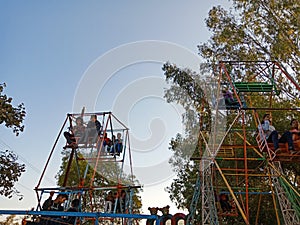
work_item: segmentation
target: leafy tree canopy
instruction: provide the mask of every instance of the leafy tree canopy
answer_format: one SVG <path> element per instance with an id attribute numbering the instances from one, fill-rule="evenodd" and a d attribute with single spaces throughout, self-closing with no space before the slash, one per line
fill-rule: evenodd
<path id="1" fill-rule="evenodd" d="M 277 61 L 284 70 L 289 73 L 298 84 L 300 80 L 299 22 L 300 8 L 300 2 L 296 0 L 284 1 L 262 1 L 232 0 L 233 9 L 226 10 L 220 6 L 212 7 L 206 20 L 206 24 L 211 33 L 210 39 L 205 43 L 198 45 L 199 53 L 207 63 L 205 68 L 199 68 L 209 70 L 214 75 L 218 75 L 216 69 L 219 61 Z M 183 105 L 186 110 L 184 117 L 184 122 L 187 129 L 185 134 L 179 134 L 171 140 L 170 147 L 174 154 L 170 161 L 173 168 L 177 173 L 177 177 L 167 189 L 170 195 L 171 200 L 176 203 L 179 207 L 188 209 L 193 190 L 193 184 L 195 184 L 195 172 L 199 166 L 196 162 L 189 161 L 186 157 L 186 152 L 193 150 L 199 152 L 200 141 L 196 144 L 190 142 L 196 136 L 192 130 L 198 126 L 198 130 L 205 125 L 209 128 L 209 115 L 204 115 L 204 120 L 201 124 L 201 115 L 203 115 L 203 111 L 209 112 L 209 108 L 205 109 L 208 105 L 200 98 L 204 97 L 202 90 L 197 89 L 194 84 L 196 80 L 195 72 L 188 69 L 183 69 L 169 63 L 166 63 L 163 68 L 167 81 L 173 82 L 172 86 L 166 93 L 166 99 L 171 102 L 176 102 Z M 283 90 L 288 98 L 277 97 L 273 99 L 273 107 L 280 107 L 289 108 L 299 105 L 299 93 L 289 80 L 280 78 L 280 80 L 275 81 L 279 89 Z M 273 116 L 276 120 L 276 128 L 280 130 L 288 128 L 287 120 L 290 118 L 296 118 L 300 119 L 297 113 L 289 111 L 276 111 Z M 300 173 L 300 169 L 299 165 L 289 164 L 284 166 L 285 173 L 294 178 L 294 184 L 298 182 Z M 260 98 L 253 98 L 254 102 L 257 106 L 266 107 L 266 102 L 270 101 L 265 95 Z M 268 216 L 264 219 L 266 223 L 275 222 L 273 217 Z M 254 121 L 247 114 L 247 123 L 251 123 L 254 128 Z M 192 110 L 187 105 L 193 105 Z M 251 207 L 256 207 L 254 202 Z M 201 201 L 198 205 L 201 209 Z M 201 69 L 198 73 L 202 73 Z"/>
<path id="2" fill-rule="evenodd" d="M 17 162 L 18 156 L 10 151 L 6 150 L 4 151 L 0 150 L 0 195 L 10 198 L 14 195 L 18 195 L 21 200 L 22 196 L 19 192 L 14 186 L 23 172 L 25 171 L 25 165 Z M 17 135 L 24 130 L 24 125 L 22 124 L 25 117 L 25 110 L 23 102 L 16 107 L 12 106 L 12 98 L 2 93 L 5 87 L 6 87 L 5 83 L 0 85 L 0 124 L 4 123 L 6 127 L 11 128 L 16 135 Z"/>
<path id="3" fill-rule="evenodd" d="M 110 187 L 116 187 L 111 191 L 115 192 L 117 191 L 121 192 L 117 188 L 121 180 L 121 185 L 129 186 L 133 186 L 133 183 L 138 183 L 137 180 L 133 181 L 131 176 L 124 174 L 120 179 L 121 167 L 114 162 L 105 162 L 101 161 L 97 168 L 97 172 L 93 178 L 95 163 L 91 162 L 89 163 L 85 160 L 79 160 L 76 164 L 74 159 L 72 162 L 65 185 L 64 183 L 66 174 L 66 170 L 70 157 L 70 153 L 66 151 L 61 153 L 63 154 L 62 160 L 60 168 L 56 176 L 57 184 L 62 187 L 66 186 L 70 186 L 75 187 L 79 185 L 83 187 L 90 187 L 92 181 L 92 187 L 103 187 L 104 190 L 91 190 L 93 200 L 95 205 L 93 209 L 90 208 L 89 202 L 92 201 L 90 193 L 88 192 L 84 195 L 82 207 L 84 211 L 88 211 L 95 210 L 96 207 L 98 211 L 104 211 L 104 207 L 103 203 L 106 196 Z M 140 213 L 142 205 L 141 197 L 139 195 L 139 189 L 133 189 L 132 204 L 133 202 L 132 209 L 134 213 Z M 84 159 L 85 154 L 78 153 L 78 158 Z M 86 174 L 84 178 L 85 172 Z"/>
<path id="4" fill-rule="evenodd" d="M 295 0 L 273 1 L 274 0 L 262 1 L 256 0 L 252 1 L 242 0 L 232 0 L 233 8 L 229 12 L 220 6 L 216 6 L 212 8 L 206 21 L 206 25 L 212 34 L 208 42 L 198 45 L 199 54 L 208 62 L 213 64 L 221 60 L 240 61 L 254 61 L 267 60 L 279 62 L 293 77 L 299 84 L 300 78 L 300 74 L 299 25 L 300 5 L 299 1 Z M 282 81 L 277 84 L 284 90 L 286 86 L 291 87 L 290 83 L 286 81 Z M 288 92 L 296 92 L 292 89 L 289 89 Z M 294 93 L 296 98 L 300 97 Z"/>
<path id="5" fill-rule="evenodd" d="M 23 171 L 24 173 L 25 171 L 25 165 L 23 164 L 19 164 L 17 161 L 17 156 L 12 152 L 7 150 L 5 151 L 0 151 L 0 195 L 10 198 L 15 194 L 20 196 L 22 199 L 22 197 L 19 193 L 19 192 L 14 186 L 15 182 L 17 182 Z"/>
<path id="6" fill-rule="evenodd" d="M 18 218 L 16 218 L 16 215 L 10 215 L 6 217 L 5 220 L 1 221 L 0 220 L 0 225 L 19 225 Z"/>
<path id="7" fill-rule="evenodd" d="M 0 124 L 4 123 L 6 127 L 11 128 L 16 135 L 18 136 L 20 132 L 24 131 L 24 125 L 22 124 L 24 120 L 26 114 L 24 104 L 22 103 L 15 107 L 12 104 L 12 97 L 8 97 L 7 95 L 3 94 L 3 91 L 6 86 L 5 82 L 4 84 L 0 84 L 0 106 L 1 104 L 0 111 Z"/>

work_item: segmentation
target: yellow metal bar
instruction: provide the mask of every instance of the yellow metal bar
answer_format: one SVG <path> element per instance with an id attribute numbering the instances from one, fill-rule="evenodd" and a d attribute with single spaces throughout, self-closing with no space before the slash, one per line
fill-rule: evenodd
<path id="1" fill-rule="evenodd" d="M 265 177 L 266 176 L 267 178 L 268 174 L 266 174 L 262 175 L 264 174 L 248 174 L 248 176 L 255 177 Z M 246 174 L 239 173 L 239 174 L 224 173 L 224 175 L 229 176 L 245 176 Z"/>
<path id="2" fill-rule="evenodd" d="M 260 209 L 261 202 L 262 194 L 259 195 L 259 200 L 258 204 L 256 217 L 255 224 L 256 225 L 258 225 L 258 221 Z"/>
<path id="3" fill-rule="evenodd" d="M 275 212 L 277 223 L 277 225 L 278 225 L 282 224 L 280 222 L 278 211 L 276 202 L 275 193 L 276 193 L 273 187 L 272 182 L 270 171 L 269 167 L 268 170 L 269 175 L 270 173 L 269 180 L 270 186 L 272 194 L 272 198 Z"/>
<path id="4" fill-rule="evenodd" d="M 234 201 L 242 216 L 244 220 L 247 225 L 251 225 L 250 224 L 245 214 L 234 193 L 227 180 L 219 166 L 217 162 L 216 161 L 214 162 L 219 172 L 227 187 L 228 188 L 231 195 L 234 200 Z"/>

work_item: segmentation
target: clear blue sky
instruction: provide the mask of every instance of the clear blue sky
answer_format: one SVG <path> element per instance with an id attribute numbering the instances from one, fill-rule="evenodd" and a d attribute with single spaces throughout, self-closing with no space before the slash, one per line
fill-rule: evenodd
<path id="1" fill-rule="evenodd" d="M 3 126 L 0 127 L 0 147 L 12 150 L 19 155 L 20 161 L 26 164 L 27 170 L 16 187 L 25 197 L 20 203 L 16 198 L 8 200 L 0 196 L 1 209 L 28 209 L 36 205 L 35 195 L 33 191 L 52 146 L 67 113 L 76 109 L 76 94 L 91 68 L 104 56 L 116 49 L 121 49 L 125 56 L 131 50 L 123 50 L 122 47 L 137 42 L 143 43 L 149 40 L 174 44 L 186 49 L 197 56 L 197 44 L 208 41 L 209 34 L 204 21 L 210 8 L 215 5 L 229 6 L 228 0 L 178 1 L 171 0 L 159 1 L 97 1 L 93 0 L 87 1 L 70 0 L 60 1 L 0 1 L 0 83 L 7 83 L 6 94 L 13 97 L 15 105 L 24 101 L 26 109 L 25 132 L 18 137 L 14 136 L 11 131 Z M 135 169 L 141 182 L 145 182 L 143 196 L 144 212 L 148 214 L 147 207 L 171 205 L 171 213 L 177 211 L 169 200 L 164 188 L 171 182 L 172 174 L 168 173 L 156 179 L 145 168 L 157 165 L 164 169 L 170 154 L 167 148 L 169 139 L 182 130 L 180 118 L 173 106 L 167 106 L 162 97 L 163 91 L 161 62 L 132 63 L 128 66 L 124 65 L 112 75 L 105 73 L 105 68 L 98 70 L 97 79 L 107 79 L 102 86 L 95 82 L 94 87 L 98 92 L 93 110 L 99 111 L 115 110 L 118 115 L 132 131 L 133 144 L 139 145 L 133 153 Z M 47 185 L 55 185 L 54 176 L 59 168 L 60 152 L 55 153 L 52 174 L 47 174 Z M 146 154 L 142 151 L 143 140 L 153 149 Z M 152 133 L 157 129 L 162 133 L 156 140 Z M 114 57 L 106 62 L 107 67 L 114 64 Z M 154 51 L 158 56 L 165 53 L 156 49 Z M 123 108 L 122 103 L 127 102 L 131 103 Z M 158 143 L 150 143 L 150 139 Z M 114 54 L 120 54 L 117 50 Z"/>

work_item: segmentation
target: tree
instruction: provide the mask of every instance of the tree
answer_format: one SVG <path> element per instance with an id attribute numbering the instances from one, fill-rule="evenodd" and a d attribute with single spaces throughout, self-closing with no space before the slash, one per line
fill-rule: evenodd
<path id="1" fill-rule="evenodd" d="M 207 26 L 212 33 L 211 37 L 208 42 L 198 46 L 199 52 L 207 63 L 205 68 L 200 69 L 211 70 L 212 74 L 216 76 L 216 67 L 219 61 L 263 61 L 276 60 L 292 76 L 295 81 L 299 83 L 300 79 L 299 24 L 299 1 L 294 0 L 290 1 L 259 1 L 233 0 L 234 13 L 226 10 L 219 6 L 212 8 L 206 21 Z M 199 115 L 204 111 L 200 109 L 206 105 L 191 97 L 201 93 L 201 91 L 195 89 L 192 84 L 197 76 L 191 77 L 196 72 L 185 69 L 178 68 L 170 63 L 166 63 L 163 68 L 167 80 L 175 74 L 180 75 L 170 81 L 174 83 L 166 93 L 167 100 L 176 102 L 185 106 L 187 115 L 194 115 L 193 119 L 184 121 L 187 125 L 187 131 L 183 134 L 179 134 L 171 140 L 170 147 L 174 154 L 170 161 L 173 168 L 177 173 L 177 177 L 167 189 L 170 195 L 171 200 L 176 202 L 177 206 L 188 209 L 190 202 L 186 200 L 191 198 L 191 193 L 193 193 L 193 187 L 190 183 L 195 183 L 194 169 L 197 162 L 191 162 L 185 159 L 185 152 L 187 148 L 192 148 L 189 145 L 191 131 L 190 127 L 201 125 Z M 287 79 L 281 78 L 275 83 L 283 93 L 282 97 L 276 97 L 273 102 L 275 108 L 279 106 L 289 108 L 299 105 L 299 93 Z M 276 116 L 276 128 L 281 129 L 286 128 L 286 120 L 293 117 L 300 118 L 293 112 L 279 112 L 274 112 L 274 119 Z M 293 178 L 294 184 L 299 180 L 300 170 L 299 165 L 290 164 L 283 167 L 287 175 Z M 275 218 L 268 215 L 272 215 L 268 207 L 260 211 L 266 215 L 264 221 L 259 222 L 272 223 Z M 257 99 L 253 98 L 257 106 L 265 104 L 268 99 L 264 97 Z M 189 103 L 194 104 L 194 113 L 190 113 L 188 108 L 186 107 Z M 194 147 L 200 155 L 201 146 L 199 141 Z M 255 128 L 254 122 L 249 118 L 247 122 Z M 254 209 L 256 207 L 254 202 L 250 202 L 250 207 Z M 209 126 L 206 119 L 203 124 Z M 186 92 L 180 90 L 180 87 L 187 90 Z M 269 199 L 267 205 L 273 202 Z M 188 101 L 186 99 L 188 95 L 190 97 Z M 261 182 L 262 187 L 265 184 Z M 187 93 L 195 92 L 191 94 Z"/>
<path id="2" fill-rule="evenodd" d="M 4 84 L 0 84 L 0 106 L 1 104 L 0 111 L 0 124 L 5 123 L 5 126 L 12 129 L 14 133 L 18 136 L 20 132 L 23 132 L 24 128 L 23 122 L 26 114 L 24 104 L 22 103 L 15 107 L 11 104 L 13 99 L 2 93 L 4 89 L 6 86 L 5 82 Z"/>
<path id="3" fill-rule="evenodd" d="M 208 18 L 206 20 L 206 24 L 212 35 L 207 43 L 202 44 L 198 46 L 199 54 L 208 62 L 213 64 L 218 61 L 225 60 L 248 61 L 246 60 L 257 61 L 274 60 L 279 62 L 282 66 L 299 85 L 300 81 L 300 52 L 299 48 L 300 42 L 300 29 L 299 24 L 300 2 L 296 0 L 272 1 L 262 1 L 232 0 L 235 14 L 222 8 L 221 6 L 214 7 L 210 10 Z M 275 81 L 278 88 L 282 90 L 286 98 L 282 97 L 280 99 L 276 99 L 275 104 L 289 108 L 298 107 L 300 93 L 290 81 L 281 77 L 281 78 Z M 278 128 L 282 128 L 286 129 L 283 118 L 299 117 L 290 112 L 284 112 L 285 116 L 280 112 L 274 112 L 274 117 L 279 124 Z M 300 166 L 296 164 L 292 165 L 288 164 L 283 166 L 287 174 L 291 172 L 294 179 L 294 183 L 299 179 L 300 173 Z"/>
<path id="4" fill-rule="evenodd" d="M 207 125 L 205 129 L 210 130 L 210 124 L 209 120 L 211 113 L 203 88 L 201 85 L 203 83 L 199 78 L 198 74 L 188 69 L 182 69 L 167 62 L 163 67 L 163 69 L 167 81 L 173 84 L 170 89 L 166 91 L 165 96 L 168 102 L 175 102 L 182 105 L 185 110 L 183 117 L 183 121 L 185 125 L 185 134 L 177 134 L 177 136 L 171 140 L 169 149 L 173 152 L 173 155 L 168 162 L 172 165 L 173 169 L 177 174 L 177 178 L 173 180 L 171 186 L 166 188 L 170 196 L 171 201 L 175 203 L 179 209 L 189 209 L 189 205 L 192 199 L 193 193 L 193 186 L 196 181 L 196 175 L 199 168 L 199 163 L 190 161 L 190 156 L 199 156 L 199 149 L 201 145 L 201 136 L 199 139 L 199 129 L 201 129 L 203 124 Z M 204 118 L 202 112 L 206 112 Z"/>
<path id="5" fill-rule="evenodd" d="M 15 182 L 17 182 L 23 171 L 24 173 L 25 171 L 25 165 L 23 164 L 19 164 L 17 161 L 17 156 L 12 152 L 7 150 L 5 151 L 0 151 L 0 195 L 4 195 L 6 197 L 10 198 L 15 194 L 20 196 L 22 195 L 19 195 L 19 191 L 14 187 Z"/>
<path id="6" fill-rule="evenodd" d="M 212 35 L 207 43 L 202 44 L 198 46 L 199 54 L 208 62 L 213 64 L 218 61 L 223 60 L 233 60 L 240 61 L 249 60 L 253 61 L 266 60 L 274 60 L 279 62 L 293 77 L 299 84 L 300 78 L 300 73 L 299 26 L 299 20 L 300 4 L 298 0 L 270 1 L 262 1 L 232 0 L 235 14 L 226 10 L 219 6 L 214 7 L 209 11 L 209 15 L 206 20 L 206 24 Z M 294 99 L 298 99 L 299 95 L 285 79 L 277 84 L 284 91 L 293 95 Z"/>
<path id="7" fill-rule="evenodd" d="M 0 221 L 0 225 L 19 225 L 19 222 L 16 222 L 20 219 L 16 218 L 16 215 L 10 215 L 6 217 L 5 221 Z"/>
<path id="8" fill-rule="evenodd" d="M 25 165 L 17 162 L 18 158 L 17 155 L 12 152 L 7 150 L 3 151 L 1 149 L 0 154 L 0 195 L 10 198 L 14 195 L 18 195 L 21 200 L 22 196 L 19 192 L 14 186 L 23 172 L 25 172 Z M 23 102 L 16 107 L 12 106 L 12 98 L 7 96 L 2 93 L 6 85 L 4 84 L 0 84 L 0 124 L 5 123 L 5 126 L 12 129 L 14 133 L 18 136 L 20 132 L 24 131 L 24 125 L 22 125 L 23 121 L 25 117 L 25 110 Z"/>
<path id="9" fill-rule="evenodd" d="M 62 153 L 63 157 L 59 172 L 57 173 L 56 177 L 58 185 L 62 187 L 66 186 L 69 187 L 76 187 L 81 186 L 86 188 L 91 187 L 90 181 L 92 181 L 92 187 L 90 191 L 86 191 L 83 200 L 83 210 L 88 212 L 93 211 L 104 211 L 104 199 L 108 191 L 112 187 L 117 188 L 120 184 L 119 182 L 121 181 L 121 185 L 128 186 L 133 186 L 131 177 L 124 174 L 121 178 L 119 177 L 121 170 L 120 166 L 116 163 L 111 161 L 109 162 L 102 161 L 99 163 L 97 171 L 93 180 L 91 180 L 94 170 L 95 162 L 89 162 L 86 160 L 82 160 L 86 157 L 84 156 L 88 157 L 88 155 L 77 153 L 78 160 L 77 163 L 73 159 L 72 161 L 68 175 L 66 185 L 64 182 L 66 174 L 66 170 L 70 157 L 70 153 L 66 151 Z M 139 213 L 142 206 L 141 199 L 139 195 L 138 196 L 139 191 L 133 188 L 133 205 L 132 211 L 135 213 Z M 96 187 L 104 187 L 99 190 L 93 188 Z M 93 208 L 91 208 L 90 202 L 94 201 L 93 202 Z M 113 189 L 113 191 L 122 191 L 117 189 Z"/>

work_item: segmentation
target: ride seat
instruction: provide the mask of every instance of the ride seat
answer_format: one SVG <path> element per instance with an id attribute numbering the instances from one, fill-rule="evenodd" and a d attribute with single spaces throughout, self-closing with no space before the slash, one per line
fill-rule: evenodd
<path id="1" fill-rule="evenodd" d="M 270 92 L 275 91 L 276 94 L 279 95 L 280 91 L 276 90 L 275 86 L 266 82 L 234 82 L 233 85 L 234 85 L 236 90 L 238 93 L 243 92 Z"/>
<path id="2" fill-rule="evenodd" d="M 288 143 L 279 143 L 279 147 L 280 151 L 279 153 L 285 153 L 290 154 L 290 151 L 288 149 Z M 295 151 L 299 151 L 300 154 L 300 140 L 297 140 L 293 142 L 294 148 Z M 273 143 L 268 143 L 269 148 L 274 151 L 275 150 L 274 147 Z"/>

